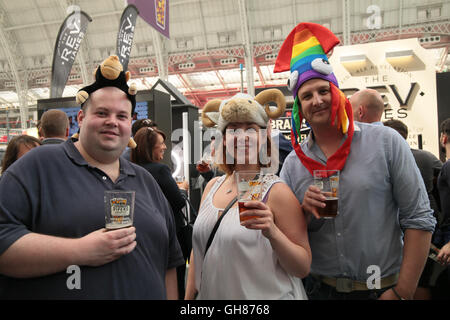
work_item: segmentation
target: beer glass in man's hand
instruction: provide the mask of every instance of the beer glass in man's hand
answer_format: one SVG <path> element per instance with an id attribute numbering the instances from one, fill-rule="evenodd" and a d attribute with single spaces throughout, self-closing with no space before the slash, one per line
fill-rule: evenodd
<path id="1" fill-rule="evenodd" d="M 135 191 L 113 190 L 105 190 L 104 194 L 105 214 L 106 229 L 111 230 L 122 228 L 129 227 L 133 225 L 134 210 L 135 198 Z"/>
<path id="2" fill-rule="evenodd" d="M 326 197 L 325 204 L 327 205 L 324 207 L 318 207 L 317 210 L 321 218 L 329 219 L 334 218 L 338 215 L 338 205 L 339 177 L 339 170 L 313 170 L 314 180 L 314 185 L 320 189 L 322 194 Z"/>

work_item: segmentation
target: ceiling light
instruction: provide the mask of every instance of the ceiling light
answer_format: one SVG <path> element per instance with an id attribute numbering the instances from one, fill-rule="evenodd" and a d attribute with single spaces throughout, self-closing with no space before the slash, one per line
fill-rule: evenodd
<path id="1" fill-rule="evenodd" d="M 362 63 L 366 62 L 367 58 L 368 57 L 364 54 L 354 54 L 356 55 L 352 55 L 342 56 L 340 58 L 340 62 L 343 63 Z"/>
<path id="2" fill-rule="evenodd" d="M 423 63 L 414 53 L 413 49 L 402 49 L 404 50 L 399 50 L 387 51 L 385 54 L 386 61 L 394 67 L 401 68 L 409 69 L 413 68 L 418 70 L 424 67 Z"/>
<path id="3" fill-rule="evenodd" d="M 409 58 L 413 57 L 414 53 L 413 50 L 407 49 L 409 50 L 399 50 L 387 52 L 385 54 L 386 59 L 399 58 Z"/>

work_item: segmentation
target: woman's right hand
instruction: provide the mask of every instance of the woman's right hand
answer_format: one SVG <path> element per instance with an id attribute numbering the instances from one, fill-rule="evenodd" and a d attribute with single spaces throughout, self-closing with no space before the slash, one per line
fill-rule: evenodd
<path id="1" fill-rule="evenodd" d="M 303 208 L 306 212 L 311 213 L 318 219 L 320 219 L 321 218 L 318 212 L 317 208 L 322 207 L 320 208 L 324 208 L 326 204 L 325 203 L 326 197 L 322 194 L 320 189 L 316 186 L 312 185 L 310 185 L 305 193 L 302 205 Z"/>

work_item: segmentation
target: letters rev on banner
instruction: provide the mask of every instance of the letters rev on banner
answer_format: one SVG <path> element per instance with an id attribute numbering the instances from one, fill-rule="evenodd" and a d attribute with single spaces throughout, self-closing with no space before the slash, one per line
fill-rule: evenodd
<path id="1" fill-rule="evenodd" d="M 123 70 L 126 71 L 128 67 L 129 59 L 133 42 L 136 20 L 139 13 L 138 9 L 133 5 L 128 5 L 124 10 L 121 17 L 120 22 L 117 38 L 116 53 L 123 67 Z"/>
<path id="2" fill-rule="evenodd" d="M 64 21 L 60 28 L 55 45 L 53 57 L 52 70 L 52 78 L 50 92 L 50 98 L 57 98 L 62 97 L 63 91 L 69 76 L 73 64 L 87 29 L 88 23 L 92 21 L 92 20 L 85 12 L 81 11 L 79 7 L 75 6 L 75 11 L 70 14 Z"/>

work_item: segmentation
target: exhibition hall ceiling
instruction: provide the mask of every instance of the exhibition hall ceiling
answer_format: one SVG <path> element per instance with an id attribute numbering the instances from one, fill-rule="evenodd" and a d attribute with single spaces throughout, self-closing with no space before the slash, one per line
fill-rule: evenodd
<path id="1" fill-rule="evenodd" d="M 240 91 L 242 80 L 246 91 L 246 55 L 251 54 L 253 79 L 255 88 L 261 88 L 285 85 L 288 74 L 273 74 L 273 67 L 276 56 L 282 42 L 297 23 L 306 21 L 319 23 L 328 27 L 347 45 L 416 37 L 435 59 L 437 72 L 446 71 L 449 66 L 448 49 L 450 42 L 450 0 L 441 1 L 429 0 L 372 0 L 313 0 L 167 0 L 169 16 L 170 39 L 160 35 L 139 16 L 137 20 L 128 68 L 139 90 L 150 89 L 161 74 L 195 105 L 202 107 L 211 98 L 226 98 Z M 93 19 L 89 24 L 65 89 L 63 96 L 73 96 L 80 87 L 93 81 L 92 72 L 99 63 L 110 54 L 114 54 L 120 18 L 127 2 L 123 0 L 0 0 L 0 108 L 19 109 L 18 81 L 25 92 L 26 108 L 34 109 L 37 100 L 49 98 L 53 52 L 59 28 L 67 15 L 78 7 Z M 160 70 L 161 66 L 166 68 L 165 72 Z M 244 67 L 241 75 L 240 64 Z"/>

